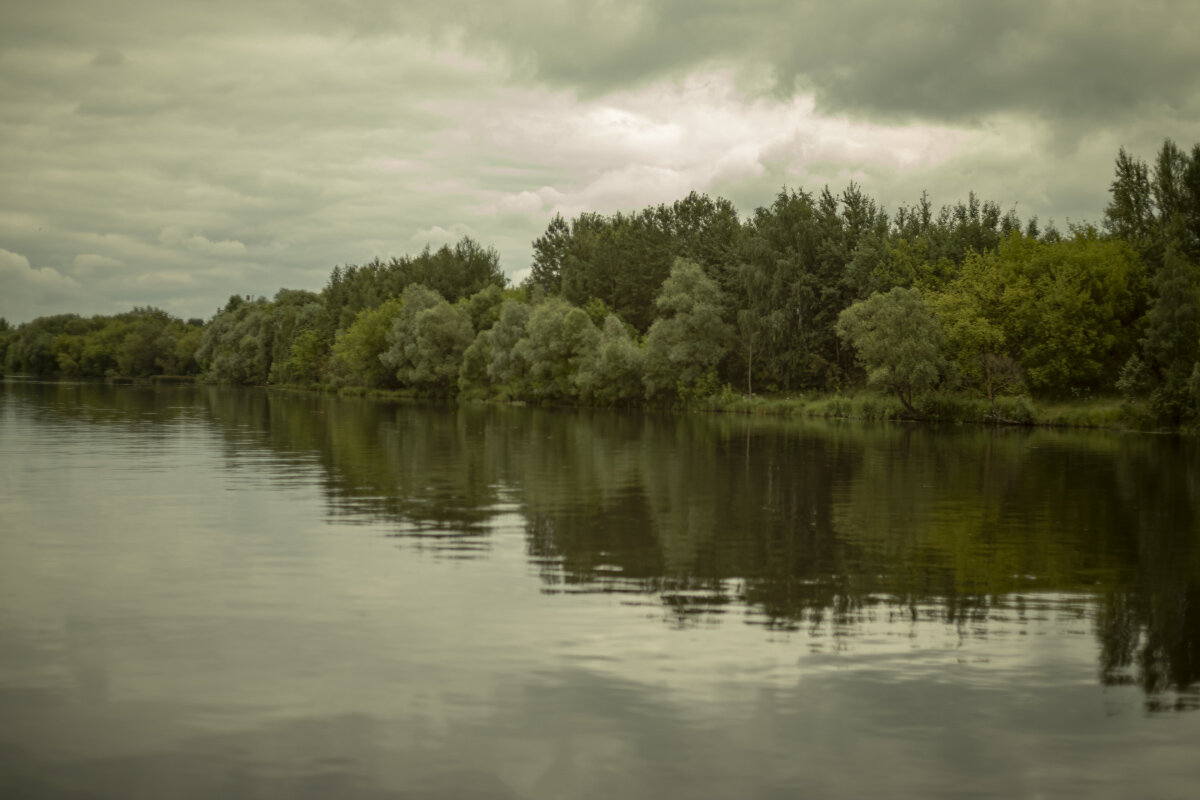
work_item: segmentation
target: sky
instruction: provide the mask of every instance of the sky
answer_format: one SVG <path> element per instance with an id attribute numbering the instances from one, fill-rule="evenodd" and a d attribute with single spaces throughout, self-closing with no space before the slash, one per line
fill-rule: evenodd
<path id="1" fill-rule="evenodd" d="M 961 0 L 845 0 L 836 4 L 787 0 L 515 0 L 501 4 L 461 0 L 0 0 L 0 315 L 15 323 L 52 313 L 109 314 L 151 304 L 183 318 L 209 318 L 231 294 L 272 296 L 281 288 L 321 290 L 333 266 L 414 253 L 469 237 L 496 249 L 512 282 L 527 276 L 533 243 L 556 213 L 614 212 L 674 201 L 693 191 L 729 198 L 745 216 L 785 188 L 840 191 L 852 180 L 891 211 L 927 192 L 936 206 L 966 198 L 968 191 L 1044 222 L 1101 222 L 1119 147 L 1149 161 L 1167 137 L 1186 148 L 1200 141 L 1200 4 L 1190 0 L 965 2 Z"/>

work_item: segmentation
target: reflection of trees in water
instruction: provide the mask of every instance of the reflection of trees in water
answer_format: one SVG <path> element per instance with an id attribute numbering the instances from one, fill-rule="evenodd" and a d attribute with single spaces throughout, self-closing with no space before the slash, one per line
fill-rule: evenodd
<path id="1" fill-rule="evenodd" d="M 175 435 L 163 425 L 196 416 L 195 389 L 188 386 L 116 386 L 100 381 L 37 381 L 9 378 L 0 382 L 0 391 L 12 399 L 32 401 L 22 404 L 24 411 L 40 421 L 53 417 L 56 422 L 66 421 L 90 425 L 116 425 L 135 432 L 144 439 L 165 441 Z"/>
<path id="2" fill-rule="evenodd" d="M 426 409 L 352 399 L 213 392 L 210 407 L 235 452 L 254 436 L 280 456 L 318 457 L 331 516 L 398 523 L 397 536 L 431 539 L 435 548 L 466 556 L 485 546 L 499 513 L 515 506 L 525 520 L 527 548 L 547 591 L 606 592 L 653 597 L 674 624 L 713 621 L 738 602 L 749 607 L 748 621 L 778 630 L 824 629 L 849 636 L 866 619 L 933 621 L 957 625 L 964 636 L 984 635 L 994 619 L 1021 619 L 1023 597 L 1030 592 L 1103 596 L 1098 622 L 1103 681 L 1136 683 L 1155 698 L 1200 682 L 1198 599 L 1197 450 L 1186 442 L 1099 434 L 772 423 L 741 418 L 477 407 Z"/>
<path id="3" fill-rule="evenodd" d="M 1151 709 L 1200 708 L 1200 513 L 1200 453 L 1193 443 L 1173 438 L 1129 448 L 1129 456 L 1121 463 L 1124 494 L 1136 509 L 1137 549 L 1135 566 L 1125 581 L 1105 590 L 1098 620 L 1101 680 L 1110 685 L 1137 683 L 1151 698 L 1148 704 Z"/>
<path id="4" fill-rule="evenodd" d="M 1026 598 L 1057 596 L 1054 618 L 1067 625 L 1091 615 L 1092 603 L 1070 604 L 1068 597 L 1107 597 L 1099 620 L 1104 680 L 1116 683 L 1131 664 L 1138 666 L 1137 682 L 1150 694 L 1196 686 L 1200 631 L 1197 618 L 1197 472 L 1194 446 L 1177 442 L 1174 459 L 1162 457 L 1160 440 L 1085 433 L 770 424 L 700 416 L 643 418 L 640 425 L 617 426 L 599 437 L 594 422 L 559 420 L 549 464 L 532 470 L 512 465 L 520 480 L 530 550 L 548 586 L 561 590 L 654 593 L 678 622 L 720 614 L 734 600 L 751 606 L 750 621 L 783 630 L 822 629 L 849 634 L 864 620 L 933 621 L 957 625 L 962 636 L 987 635 L 992 622 L 1027 623 Z M 621 465 L 620 477 L 606 486 L 593 467 L 596 462 Z M 1031 618 L 1045 620 L 1049 611 L 1040 608 Z"/>
<path id="5" fill-rule="evenodd" d="M 721 613 L 731 600 L 731 591 L 754 602 L 776 603 L 786 592 L 761 593 L 785 575 L 787 587 L 807 593 L 829 574 L 850 572 L 835 566 L 843 557 L 830 533 L 830 487 L 846 467 L 837 461 L 836 444 L 817 458 L 803 457 L 811 448 L 809 440 L 774 436 L 706 417 L 640 415 L 631 417 L 598 414 L 556 426 L 555 466 L 517 467 L 531 555 L 543 565 L 543 576 L 551 585 L 606 591 L 655 592 L 679 622 Z M 771 619 L 787 618 L 784 608 L 768 612 Z M 596 476 L 595 463 L 614 467 Z M 804 605 L 827 607 L 824 597 Z M 761 466 L 746 470 L 746 460 Z"/>
<path id="6" fill-rule="evenodd" d="M 1113 592 L 1105 596 L 1099 619 L 1098 630 L 1101 641 L 1100 667 L 1101 679 L 1106 685 L 1138 684 L 1151 698 L 1147 705 L 1153 710 L 1200 708 L 1200 687 L 1195 686 L 1200 680 L 1200 589 L 1194 581 L 1179 587 L 1159 588 L 1151 592 Z"/>
<path id="7" fill-rule="evenodd" d="M 48 384 L 5 390 L 36 394 L 35 414 L 57 414 L 78 423 L 132 426 L 149 437 L 170 437 L 167 426 L 185 418 L 211 420 L 231 466 L 270 461 L 263 480 L 288 482 L 290 474 L 321 483 L 331 516 L 344 522 L 385 520 L 400 535 L 456 557 L 483 550 L 506 513 L 524 519 L 526 547 L 547 592 L 616 592 L 657 604 L 673 624 L 711 622 L 744 603 L 746 621 L 779 630 L 825 630 L 848 637 L 867 620 L 951 623 L 965 636 L 985 635 L 993 620 L 1024 621 L 1026 599 L 1044 595 L 1097 597 L 1101 679 L 1108 684 L 1135 683 L 1150 695 L 1153 707 L 1200 706 L 1200 448 L 1188 440 L 1089 433 L 775 422 L 719 415 L 680 415 L 484 407 L 420 408 L 366 400 L 206 388 L 146 389 L 87 384 Z"/>
<path id="8" fill-rule="evenodd" d="M 234 449 L 245 446 L 244 430 L 255 432 L 275 455 L 314 457 L 319 465 L 330 516 L 347 524 L 385 522 L 398 525 L 394 535 L 421 542 L 440 552 L 466 556 L 485 548 L 495 518 L 504 507 L 495 475 L 495 462 L 504 453 L 505 426 L 490 424 L 487 409 L 425 409 L 353 398 L 338 398 L 318 395 L 212 390 L 208 397 L 210 411 Z"/>

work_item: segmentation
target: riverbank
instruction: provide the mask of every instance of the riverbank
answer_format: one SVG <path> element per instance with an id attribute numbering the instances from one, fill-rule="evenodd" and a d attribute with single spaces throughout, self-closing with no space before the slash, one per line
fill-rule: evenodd
<path id="1" fill-rule="evenodd" d="M 994 402 L 981 398 L 949 393 L 929 394 L 914 401 L 915 414 L 906 409 L 895 396 L 867 391 L 849 393 L 749 396 L 725 394 L 707 398 L 697 406 L 705 410 L 761 415 L 932 422 L 958 424 L 975 424 L 1146 430 L 1154 429 L 1142 404 L 1119 397 L 1089 397 L 1070 400 L 1042 401 L 1025 396 L 997 397 Z"/>
<path id="2" fill-rule="evenodd" d="M 34 381 L 63 381 L 129 386 L 189 385 L 202 383 L 201 376 L 193 374 L 118 375 L 108 375 L 104 376 L 53 374 L 48 376 L 19 373 L 6 374 L 0 370 L 0 379 L 14 379 Z"/>
<path id="3" fill-rule="evenodd" d="M 1027 396 L 997 397 L 993 403 L 987 399 L 955 394 L 930 394 L 914 402 L 916 414 L 911 413 L 893 396 L 865 391 L 852 393 L 748 396 L 715 395 L 700 402 L 696 407 L 705 411 L 786 417 L 838 418 L 871 421 L 912 421 L 945 424 L 968 424 L 1187 433 L 1196 431 L 1158 424 L 1144 402 L 1115 396 L 1084 397 L 1067 400 L 1039 400 Z"/>
<path id="4" fill-rule="evenodd" d="M 997 397 L 993 403 L 984 398 L 950 393 L 931 393 L 914 402 L 916 414 L 911 413 L 892 395 L 866 390 L 842 393 L 805 393 L 746 395 L 727 387 L 724 391 L 685 403 L 644 405 L 640 408 L 779 417 L 841 419 L 867 421 L 899 421 L 947 424 L 972 424 L 1195 434 L 1198 429 L 1173 427 L 1157 423 L 1145 402 L 1116 396 L 1090 396 L 1065 400 L 1045 400 L 1022 396 Z M 266 387 L 273 390 L 326 393 L 395 401 L 422 402 L 433 399 L 411 390 L 384 390 L 353 386 L 281 384 Z M 171 385 L 203 383 L 190 375 L 159 375 L 140 378 L 117 376 L 92 380 L 115 385 Z M 536 403 L 491 398 L 460 398 L 443 398 L 448 402 L 471 403 L 499 403 L 522 406 Z M 547 401 L 544 405 L 575 405 Z"/>
<path id="5" fill-rule="evenodd" d="M 947 424 L 968 424 L 1091 429 L 1123 431 L 1197 433 L 1194 429 L 1165 426 L 1157 423 L 1144 401 L 1115 396 L 1090 396 L 1068 399 L 1046 400 L 1023 396 L 997 397 L 993 403 L 985 398 L 949 393 L 931 393 L 914 402 L 916 414 L 911 413 L 892 395 L 866 390 L 843 393 L 807 393 L 744 395 L 727 387 L 725 391 L 689 402 L 666 406 L 649 404 L 641 407 L 779 417 L 842 419 L 868 421 L 902 421 Z M 358 387 L 320 387 L 320 391 L 379 399 L 412 401 L 426 399 L 409 390 L 381 390 Z M 527 405 L 526 401 L 509 401 L 493 399 L 469 399 L 460 397 L 456 402 L 479 403 L 495 402 Z M 306 391 L 312 387 L 289 386 L 275 387 Z"/>

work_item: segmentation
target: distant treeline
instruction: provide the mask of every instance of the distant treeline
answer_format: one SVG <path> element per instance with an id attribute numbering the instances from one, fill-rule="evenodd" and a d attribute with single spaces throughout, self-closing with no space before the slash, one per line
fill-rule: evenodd
<path id="1" fill-rule="evenodd" d="M 911 412 L 922 393 L 941 391 L 1058 397 L 1117 392 L 1144 400 L 1159 421 L 1184 425 L 1200 420 L 1200 143 L 1189 152 L 1167 140 L 1149 165 L 1121 150 L 1101 228 L 1077 223 L 1062 231 L 975 197 L 935 210 L 927 196 L 890 214 L 853 184 L 839 194 L 787 189 L 743 220 L 729 201 L 700 194 L 632 213 L 555 216 L 535 243 L 531 275 L 521 287 L 507 287 L 496 251 L 465 238 L 455 245 L 390 260 L 335 267 L 323 291 L 281 290 L 273 300 L 233 297 L 212 319 L 183 322 L 151 308 L 110 317 L 48 316 L 12 328 L 0 319 L 0 361 L 9 372 L 87 376 L 196 374 L 214 382 L 410 390 L 413 394 L 600 404 L 680 403 L 725 391 L 756 392 L 832 391 L 868 384 L 891 390 Z"/>

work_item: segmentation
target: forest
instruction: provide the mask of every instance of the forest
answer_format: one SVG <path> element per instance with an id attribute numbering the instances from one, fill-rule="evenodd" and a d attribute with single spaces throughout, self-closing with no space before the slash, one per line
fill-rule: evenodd
<path id="1" fill-rule="evenodd" d="M 384 260 L 335 266 L 321 291 L 282 289 L 271 299 L 234 295 L 210 320 L 180 320 L 151 307 L 112 316 L 55 315 L 14 326 L 0 318 L 0 366 L 13 375 L 146 379 L 189 375 L 214 383 L 404 392 L 416 396 L 565 404 L 686 406 L 749 398 L 878 391 L 889 400 L 887 416 L 945 419 L 947 403 L 970 400 L 997 420 L 1030 421 L 1023 400 L 1119 396 L 1144 424 L 1186 428 L 1200 423 L 1200 143 L 1188 151 L 1167 140 L 1149 162 L 1120 150 L 1101 226 L 1070 223 L 1065 231 L 974 196 L 936 209 L 927 195 L 890 213 L 853 183 L 839 192 L 786 188 L 744 220 L 728 200 L 697 194 L 639 211 L 554 217 L 534 243 L 529 279 L 509 287 L 495 250 L 472 240 Z"/>

